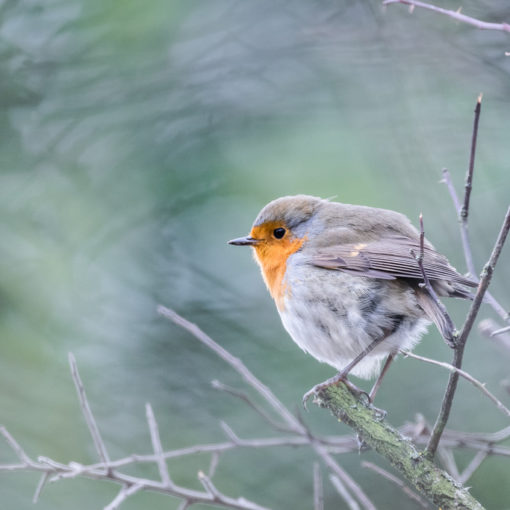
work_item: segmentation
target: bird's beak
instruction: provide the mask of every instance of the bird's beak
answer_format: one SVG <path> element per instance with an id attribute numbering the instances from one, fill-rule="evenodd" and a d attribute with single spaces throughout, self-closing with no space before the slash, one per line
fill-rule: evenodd
<path id="1" fill-rule="evenodd" d="M 239 246 L 252 246 L 256 245 L 259 241 L 258 239 L 253 238 L 249 236 L 245 236 L 247 237 L 242 237 L 238 238 L 228 241 L 228 244 Z"/>

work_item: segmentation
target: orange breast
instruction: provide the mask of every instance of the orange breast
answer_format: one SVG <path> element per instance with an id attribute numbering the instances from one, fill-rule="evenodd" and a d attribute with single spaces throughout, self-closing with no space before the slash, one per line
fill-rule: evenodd
<path id="1" fill-rule="evenodd" d="M 280 240 L 270 239 L 260 243 L 255 246 L 255 258 L 261 268 L 263 277 L 267 287 L 279 310 L 283 310 L 284 304 L 283 299 L 286 291 L 288 291 L 284 279 L 287 266 L 288 257 L 299 249 L 305 241 L 305 238 L 288 238 Z M 254 227 L 250 235 L 255 238 L 262 238 L 261 232 L 256 231 L 261 227 Z M 267 224 L 264 224 L 264 230 L 267 230 Z"/>

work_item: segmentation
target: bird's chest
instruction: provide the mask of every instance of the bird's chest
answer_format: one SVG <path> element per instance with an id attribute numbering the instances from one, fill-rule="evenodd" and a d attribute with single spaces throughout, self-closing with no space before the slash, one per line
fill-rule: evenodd
<path id="1" fill-rule="evenodd" d="M 366 279 L 306 266 L 287 271 L 283 281 L 285 289 L 279 311 L 283 324 L 296 343 L 303 349 L 320 359 L 345 358 L 357 354 L 359 350 L 371 341 L 367 331 L 367 315 L 363 308 L 365 297 L 371 291 Z"/>

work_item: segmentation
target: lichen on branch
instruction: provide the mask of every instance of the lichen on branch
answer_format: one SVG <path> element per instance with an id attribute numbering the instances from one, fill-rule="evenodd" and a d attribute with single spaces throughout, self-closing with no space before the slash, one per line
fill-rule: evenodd
<path id="1" fill-rule="evenodd" d="M 483 510 L 484 507 L 447 473 L 439 468 L 419 451 L 409 439 L 404 436 L 396 429 L 386 422 L 384 415 L 381 411 L 355 397 L 344 384 L 340 383 L 336 386 L 330 386 L 318 392 L 315 401 L 322 407 L 328 408 L 336 418 L 355 430 L 361 440 L 389 461 L 400 474 L 410 484 L 442 510 Z"/>

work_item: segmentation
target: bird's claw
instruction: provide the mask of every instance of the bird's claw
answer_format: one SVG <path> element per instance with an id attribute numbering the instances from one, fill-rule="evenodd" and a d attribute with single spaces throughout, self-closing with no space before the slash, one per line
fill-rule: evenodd
<path id="1" fill-rule="evenodd" d="M 363 398 L 366 402 L 367 407 L 372 404 L 372 400 L 369 394 L 365 391 L 359 388 L 347 379 L 343 374 L 340 373 L 335 376 L 325 381 L 314 386 L 303 395 L 302 402 L 304 409 L 308 411 L 307 402 L 311 396 L 315 395 L 322 390 L 330 386 L 336 385 L 340 382 L 344 383 L 350 391 L 353 394 L 359 399 Z"/>
<path id="2" fill-rule="evenodd" d="M 314 386 L 303 395 L 302 400 L 302 404 L 305 410 L 308 411 L 307 405 L 307 401 L 320 390 L 323 389 L 328 386 L 328 384 L 322 383 L 321 383 Z"/>

